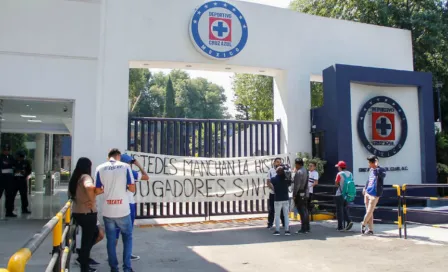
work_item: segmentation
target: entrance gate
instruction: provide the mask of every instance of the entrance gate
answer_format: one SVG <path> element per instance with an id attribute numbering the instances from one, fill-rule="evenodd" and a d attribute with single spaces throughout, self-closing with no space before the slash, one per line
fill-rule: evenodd
<path id="1" fill-rule="evenodd" d="M 242 157 L 281 154 L 280 141 L 281 121 L 256 121 L 185 119 L 163 118 L 152 118 L 130 117 L 128 125 L 128 150 L 157 154 L 222 158 L 227 157 Z M 137 208 L 137 218 L 202 217 L 209 217 L 215 215 L 253 214 L 262 213 L 267 213 L 268 203 L 264 200 L 236 201 L 196 202 L 140 203 Z"/>

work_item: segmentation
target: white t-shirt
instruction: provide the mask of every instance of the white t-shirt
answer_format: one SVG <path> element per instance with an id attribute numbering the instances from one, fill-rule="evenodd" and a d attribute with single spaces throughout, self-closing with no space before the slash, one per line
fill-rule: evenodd
<path id="1" fill-rule="evenodd" d="M 312 186 L 316 180 L 317 181 L 319 179 L 319 175 L 317 171 L 315 170 L 311 171 L 309 171 L 308 177 L 308 181 L 309 193 L 313 193 L 313 189 L 314 189 Z"/>
<path id="2" fill-rule="evenodd" d="M 95 177 L 95 184 L 97 188 L 104 188 L 104 199 L 102 212 L 103 216 L 114 218 L 124 217 L 130 214 L 129 199 L 127 191 L 127 186 L 135 183 L 132 171 L 129 165 L 119 161 L 111 160 L 105 163 L 104 163 L 97 167 Z"/>
<path id="3" fill-rule="evenodd" d="M 275 168 L 272 168 L 268 171 L 266 179 L 269 180 L 270 180 L 276 176 L 277 174 Z M 269 193 L 274 194 L 274 192 L 271 188 Z"/>
<path id="4" fill-rule="evenodd" d="M 140 181 L 142 177 L 142 173 L 137 171 L 132 170 L 134 179 L 136 181 Z M 129 191 L 127 191 L 129 198 L 129 203 L 131 204 L 135 204 L 134 193 Z"/>

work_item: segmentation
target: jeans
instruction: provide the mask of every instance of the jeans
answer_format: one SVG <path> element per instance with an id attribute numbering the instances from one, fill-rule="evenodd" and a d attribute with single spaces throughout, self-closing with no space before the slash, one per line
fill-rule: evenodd
<path id="1" fill-rule="evenodd" d="M 280 229 L 280 220 L 281 214 L 288 214 L 289 212 L 289 201 L 287 200 L 283 201 L 276 201 L 274 202 L 275 216 L 275 223 L 276 231 L 279 231 Z M 284 223 L 285 231 L 289 231 L 289 216 L 285 216 L 284 219 Z"/>
<path id="2" fill-rule="evenodd" d="M 136 215 L 136 203 L 130 203 L 129 206 L 130 204 L 130 208 L 131 214 L 130 212 L 132 227 L 134 226 L 134 223 Z M 118 241 L 119 237 L 120 233 L 120 231 L 121 233 L 120 228 L 116 228 L 116 238 Z"/>
<path id="3" fill-rule="evenodd" d="M 338 223 L 338 229 L 343 229 L 344 227 L 342 226 L 344 226 L 343 222 L 348 223 L 352 222 L 350 216 L 349 212 L 348 205 L 347 201 L 340 195 L 335 197 L 336 211 Z"/>
<path id="4" fill-rule="evenodd" d="M 73 213 L 73 217 L 77 225 L 81 227 L 83 231 L 81 240 L 81 244 L 79 256 L 79 260 L 81 268 L 81 272 L 89 271 L 89 265 L 90 251 L 94 244 L 94 238 L 96 229 L 97 217 L 97 213 Z"/>
<path id="5" fill-rule="evenodd" d="M 274 194 L 270 194 L 269 197 L 269 201 L 268 212 L 269 210 L 268 217 L 268 226 L 271 227 L 273 226 L 275 214 L 274 201 L 275 203 L 275 196 Z M 282 209 L 280 217 L 282 222 L 282 225 L 285 226 L 285 217 L 283 211 Z M 289 216 L 289 213 L 287 213 L 287 216 Z"/>
<path id="6" fill-rule="evenodd" d="M 117 218 L 103 217 L 107 242 L 108 261 L 112 272 L 118 272 L 118 260 L 116 254 L 116 227 L 120 228 L 122 236 L 123 246 L 123 268 L 124 272 L 128 272 L 132 271 L 131 265 L 132 243 L 132 235 L 133 229 L 131 221 L 131 215 L 126 215 L 128 216 Z"/>
<path id="7" fill-rule="evenodd" d="M 310 231 L 310 224 L 308 208 L 308 201 L 306 197 L 301 197 L 298 193 L 295 199 L 296 203 L 296 206 L 300 215 L 301 221 L 301 230 L 304 231 Z"/>

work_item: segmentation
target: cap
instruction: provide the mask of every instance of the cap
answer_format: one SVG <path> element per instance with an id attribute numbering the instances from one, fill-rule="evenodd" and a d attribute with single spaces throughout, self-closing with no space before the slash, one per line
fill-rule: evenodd
<path id="1" fill-rule="evenodd" d="M 344 161 L 340 161 L 334 166 L 337 167 L 346 168 L 346 163 Z"/>
<path id="2" fill-rule="evenodd" d="M 132 163 L 136 160 L 129 155 L 127 154 L 122 154 L 121 157 L 121 162 L 128 163 Z"/>

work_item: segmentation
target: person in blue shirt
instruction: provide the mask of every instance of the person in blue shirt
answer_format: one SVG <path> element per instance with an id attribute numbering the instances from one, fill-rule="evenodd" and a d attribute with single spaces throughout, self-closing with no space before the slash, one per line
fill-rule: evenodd
<path id="1" fill-rule="evenodd" d="M 276 168 L 277 175 L 269 180 L 268 181 L 268 186 L 274 191 L 274 195 L 275 225 L 275 231 L 273 234 L 276 236 L 280 235 L 280 219 L 281 211 L 285 215 L 289 214 L 289 187 L 291 184 L 291 180 L 287 178 L 285 172 L 290 171 L 288 166 L 284 165 L 281 165 Z M 285 230 L 285 235 L 288 236 L 290 235 L 289 224 L 289 217 L 284 215 Z"/>
<path id="2" fill-rule="evenodd" d="M 379 199 L 382 195 L 383 191 L 384 179 L 386 176 L 386 170 L 378 165 L 378 160 L 377 156 L 372 155 L 367 158 L 370 170 L 369 171 L 369 177 L 363 190 L 364 200 L 366 209 L 366 213 L 364 219 L 361 223 L 361 233 L 367 235 L 373 235 L 373 227 L 374 215 L 373 215 L 375 208 L 378 203 Z M 366 224 L 369 227 L 366 230 Z"/>

